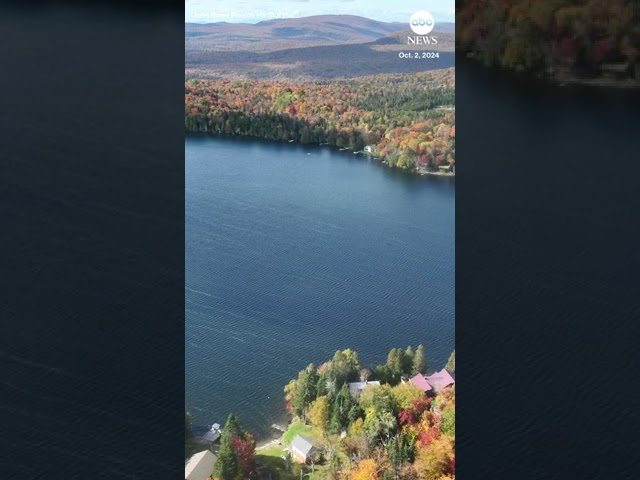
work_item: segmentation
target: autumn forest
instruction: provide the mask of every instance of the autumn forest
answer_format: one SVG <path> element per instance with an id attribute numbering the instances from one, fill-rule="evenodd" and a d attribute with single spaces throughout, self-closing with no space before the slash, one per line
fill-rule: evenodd
<path id="1" fill-rule="evenodd" d="M 457 3 L 456 51 L 474 55 L 487 65 L 535 73 L 541 75 L 557 76 L 560 71 L 594 76 L 601 75 L 607 64 L 616 63 L 620 65 L 619 77 L 640 79 L 640 5 L 635 0 L 562 0 L 546 1 L 514 0 L 465 0 Z"/>
<path id="2" fill-rule="evenodd" d="M 454 166 L 455 159 L 454 68 L 408 75 L 380 75 L 351 79 L 297 83 L 266 82 L 262 81 L 204 80 L 192 79 L 185 82 L 185 132 L 206 132 L 216 134 L 249 136 L 282 141 L 294 141 L 306 144 L 325 144 L 358 152 L 365 149 L 388 166 L 422 172 L 434 171 L 443 166 Z"/>

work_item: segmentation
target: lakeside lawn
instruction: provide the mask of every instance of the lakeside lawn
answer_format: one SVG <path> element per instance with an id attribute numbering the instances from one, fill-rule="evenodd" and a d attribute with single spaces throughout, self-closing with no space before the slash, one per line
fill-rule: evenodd
<path id="1" fill-rule="evenodd" d="M 256 454 L 261 456 L 281 458 L 285 453 L 285 445 L 274 445 L 267 448 L 258 451 Z"/>
<path id="2" fill-rule="evenodd" d="M 313 468 L 310 466 L 304 466 L 292 459 L 287 467 L 287 461 L 282 457 L 287 455 L 285 450 L 297 435 L 306 437 L 316 443 L 321 439 L 321 434 L 311 426 L 305 425 L 302 421 L 298 420 L 291 424 L 282 437 L 282 444 L 278 445 L 273 445 L 256 452 L 256 458 L 259 464 L 263 465 L 271 475 L 272 480 L 297 480 L 301 478 L 304 480 L 318 480 L 325 477 L 321 474 L 327 467 L 317 465 Z M 302 470 L 302 478 L 299 472 Z"/>
<path id="3" fill-rule="evenodd" d="M 301 420 L 297 420 L 290 425 L 288 429 L 284 434 L 282 438 L 282 442 L 284 446 L 289 446 L 293 440 L 298 434 L 305 437 L 316 442 L 320 439 L 320 433 L 318 432 L 312 427 L 303 423 Z"/>
<path id="4" fill-rule="evenodd" d="M 301 478 L 304 480 L 322 480 L 326 478 L 326 471 L 328 467 L 324 465 L 317 465 L 313 468 L 307 465 L 301 465 L 293 459 L 287 467 L 287 461 L 277 455 L 276 449 L 266 449 L 256 454 L 256 459 L 261 466 L 265 469 L 263 474 L 258 478 L 271 478 L 271 480 L 298 480 Z M 284 447 L 280 446 L 282 452 Z"/>

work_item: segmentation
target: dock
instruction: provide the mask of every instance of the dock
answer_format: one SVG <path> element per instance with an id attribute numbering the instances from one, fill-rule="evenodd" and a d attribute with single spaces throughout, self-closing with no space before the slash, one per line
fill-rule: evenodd
<path id="1" fill-rule="evenodd" d="M 271 427 L 271 428 L 279 431 L 284 433 L 288 430 L 287 429 L 281 426 L 276 424 L 272 424 Z"/>
<path id="2" fill-rule="evenodd" d="M 200 435 L 195 436 L 198 443 L 212 443 L 217 441 L 221 437 L 222 430 L 219 424 L 215 423 L 208 430 Z"/>

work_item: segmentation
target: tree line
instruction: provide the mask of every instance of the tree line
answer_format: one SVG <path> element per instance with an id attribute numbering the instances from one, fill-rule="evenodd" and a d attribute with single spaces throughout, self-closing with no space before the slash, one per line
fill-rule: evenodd
<path id="1" fill-rule="evenodd" d="M 456 24 L 457 50 L 473 52 L 486 64 L 544 74 L 556 65 L 565 65 L 577 72 L 597 72 L 601 64 L 607 62 L 622 62 L 637 63 L 640 57 L 640 4 L 634 0 L 564 0 L 540 1 L 518 0 L 467 0 L 457 3 L 458 8 Z"/>
<path id="2" fill-rule="evenodd" d="M 454 106 L 454 69 L 445 69 L 409 75 L 384 75 L 345 80 L 292 84 L 273 82 L 188 80 L 185 84 L 185 131 L 190 132 L 207 132 L 217 134 L 240 135 L 285 141 L 293 140 L 305 144 L 326 144 L 359 152 L 367 145 L 372 146 L 377 157 L 391 166 L 407 169 L 427 169 L 455 163 L 455 115 L 453 111 L 439 108 Z"/>

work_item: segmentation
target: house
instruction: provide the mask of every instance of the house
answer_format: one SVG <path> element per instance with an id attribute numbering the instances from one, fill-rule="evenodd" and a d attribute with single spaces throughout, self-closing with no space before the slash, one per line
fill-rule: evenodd
<path id="1" fill-rule="evenodd" d="M 375 146 L 373 145 L 368 145 L 364 147 L 364 149 L 365 153 L 372 154 L 375 152 Z"/>
<path id="2" fill-rule="evenodd" d="M 441 390 L 455 383 L 455 379 L 453 375 L 444 368 L 440 372 L 435 372 L 431 375 L 425 376 L 419 373 L 409 380 L 410 383 L 419 387 L 426 393 L 430 392 L 437 393 Z"/>
<path id="3" fill-rule="evenodd" d="M 426 393 L 432 390 L 432 386 L 428 381 L 425 376 L 424 376 L 420 373 L 419 373 L 409 379 L 409 383 L 419 387 L 420 388 Z"/>
<path id="4" fill-rule="evenodd" d="M 452 170 L 452 165 L 448 164 L 444 165 L 439 165 L 439 170 L 443 172 L 451 172 Z"/>
<path id="5" fill-rule="evenodd" d="M 454 384 L 455 384 L 455 379 L 453 375 L 444 368 L 441 371 L 433 373 L 432 375 L 425 377 L 426 381 L 432 386 L 434 393 L 438 393 L 442 389 Z"/>
<path id="6" fill-rule="evenodd" d="M 373 386 L 380 386 L 380 381 L 366 381 L 364 382 L 352 382 L 348 384 L 349 390 L 351 394 L 354 398 L 358 398 L 366 387 Z"/>
<path id="7" fill-rule="evenodd" d="M 185 480 L 208 480 L 213 471 L 216 460 L 216 456 L 209 450 L 204 450 L 204 451 L 197 453 L 190 457 L 185 466 Z"/>
<path id="8" fill-rule="evenodd" d="M 293 440 L 290 445 L 288 450 L 295 459 L 302 463 L 306 463 L 313 458 L 314 454 L 316 453 L 316 449 L 310 440 L 309 440 L 304 437 L 297 435 Z"/>

